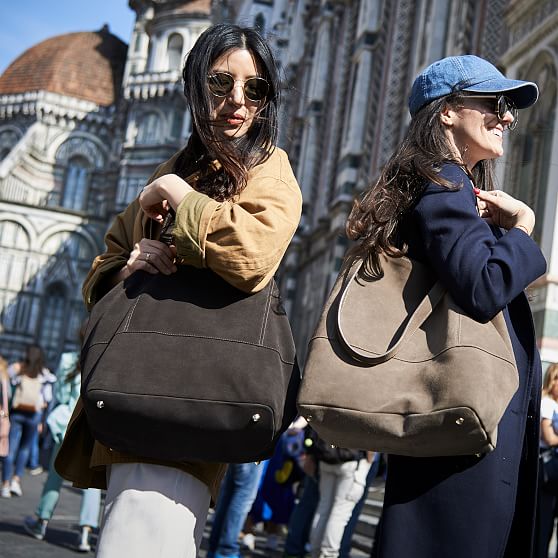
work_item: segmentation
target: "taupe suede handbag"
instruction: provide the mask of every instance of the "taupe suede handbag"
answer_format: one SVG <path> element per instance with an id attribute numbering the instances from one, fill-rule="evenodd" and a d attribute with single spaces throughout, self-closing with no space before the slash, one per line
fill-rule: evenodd
<path id="1" fill-rule="evenodd" d="M 398 258 L 382 257 L 383 277 L 372 281 L 361 279 L 360 263 L 339 277 L 328 300 L 310 345 L 298 400 L 299 413 L 306 418 L 321 437 L 334 445 L 417 457 L 464 455 L 490 452 L 495 448 L 498 424 L 518 385 L 518 375 L 511 342 L 502 312 L 488 323 L 478 323 L 463 312 L 427 266 L 406 257 Z"/>

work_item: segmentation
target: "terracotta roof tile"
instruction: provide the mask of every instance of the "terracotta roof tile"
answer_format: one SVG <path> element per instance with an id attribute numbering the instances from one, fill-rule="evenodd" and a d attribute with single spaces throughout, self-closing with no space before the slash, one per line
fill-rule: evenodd
<path id="1" fill-rule="evenodd" d="M 0 77 L 0 94 L 9 94 L 40 90 L 45 90 L 95 102 L 100 105 L 107 106 L 113 104 L 119 95 L 123 71 L 126 59 L 127 45 L 105 28 L 98 32 L 81 32 L 62 35 L 50 38 L 30 48 L 17 58 L 4 72 Z"/>

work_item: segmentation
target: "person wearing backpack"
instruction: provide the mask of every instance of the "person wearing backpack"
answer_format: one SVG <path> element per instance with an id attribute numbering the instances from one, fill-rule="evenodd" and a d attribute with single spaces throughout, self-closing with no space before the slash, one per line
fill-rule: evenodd
<path id="1" fill-rule="evenodd" d="M 78 351 L 71 351 L 62 354 L 56 373 L 57 380 L 54 386 L 54 398 L 56 406 L 48 415 L 46 422 L 55 444 L 52 452 L 48 475 L 43 486 L 42 494 L 35 513 L 35 517 L 27 516 L 23 525 L 26 532 L 38 540 L 43 540 L 46 535 L 48 524 L 53 515 L 59 500 L 63 480 L 54 468 L 54 461 L 62 442 L 72 412 L 80 393 L 81 383 L 81 370 Z M 77 542 L 77 551 L 86 552 L 91 550 L 90 537 L 93 530 L 97 529 L 101 503 L 101 490 L 94 488 L 83 489 L 79 520 L 80 533 Z M 80 329 L 80 340 L 82 344 L 86 323 Z"/>
<path id="2" fill-rule="evenodd" d="M 351 517 L 354 507 L 363 495 L 366 484 L 366 478 L 371 465 L 371 455 L 364 451 L 333 446 L 321 439 L 314 433 L 312 437 L 313 443 L 309 451 L 315 457 L 319 471 L 319 485 L 320 499 L 314 516 L 310 538 L 312 558 L 329 558 L 338 556 L 345 528 Z"/>
<path id="3" fill-rule="evenodd" d="M 11 405 L 9 443 L 9 451 L 3 463 L 1 497 L 22 496 L 21 479 L 28 459 L 35 432 L 39 426 L 42 418 L 42 413 L 52 398 L 52 386 L 56 378 L 45 365 L 43 351 L 38 345 L 29 345 L 26 350 L 26 356 L 23 361 L 12 364 L 8 369 L 13 390 Z"/>

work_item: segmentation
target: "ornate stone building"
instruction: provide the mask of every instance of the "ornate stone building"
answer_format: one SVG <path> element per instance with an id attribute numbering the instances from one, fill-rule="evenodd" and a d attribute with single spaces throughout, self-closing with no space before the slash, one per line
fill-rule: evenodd
<path id="1" fill-rule="evenodd" d="M 181 70 L 185 57 L 199 36 L 210 25 L 211 0 L 170 1 L 152 0 L 129 0 L 137 15 L 131 39 L 122 86 L 126 116 L 124 135 L 120 158 L 120 170 L 115 208 L 119 211 L 132 201 L 143 186 L 156 165 L 165 160 L 183 145 L 191 130 L 190 116 L 186 110 L 182 90 L 182 79 Z"/>
<path id="2" fill-rule="evenodd" d="M 117 110 L 127 47 L 105 27 L 99 32 L 74 33 L 48 39 L 26 51 L 9 66 L 0 78 L 0 262 L 1 352 L 8 357 L 20 354 L 25 343 L 35 341 L 43 346 L 52 363 L 60 351 L 75 343 L 77 330 L 84 314 L 80 291 L 83 278 L 101 245 L 96 229 L 105 228 L 118 175 L 118 130 L 121 117 Z"/>
<path id="3" fill-rule="evenodd" d="M 280 141 L 289 154 L 305 199 L 303 223 L 289 252 L 284 271 L 290 313 L 301 360 L 325 298 L 340 267 L 347 245 L 343 226 L 355 195 L 374 179 L 396 147 L 408 125 L 407 98 L 414 76 L 434 60 L 450 55 L 470 53 L 481 55 L 504 69 L 509 76 L 536 80 L 542 87 L 541 101 L 532 109 L 521 113 L 521 124 L 507 139 L 507 156 L 497 163 L 500 186 L 530 203 L 537 210 L 538 222 L 535 234 L 549 260 L 549 274 L 532 290 L 534 315 L 544 361 L 558 361 L 558 298 L 556 292 L 555 219 L 558 191 L 552 155 L 556 150 L 556 57 L 558 6 L 551 1 L 464 0 L 273 0 L 270 11 L 273 17 L 265 29 L 282 63 L 285 87 Z M 228 16 L 255 13 L 257 1 L 232 0 Z"/>
<path id="4" fill-rule="evenodd" d="M 521 114 L 521 125 L 506 139 L 506 155 L 497 165 L 501 186 L 536 207 L 538 218 L 536 237 L 549 261 L 549 273 L 534 287 L 532 304 L 544 361 L 558 361 L 558 274 L 556 208 L 558 202 L 557 165 L 556 85 L 558 46 L 558 7 L 555 0 L 198 0 L 128 0 L 137 17 L 128 49 L 105 28 L 97 33 L 81 33 L 52 38 L 23 53 L 0 77 L 0 351 L 11 358 L 21 353 L 25 342 L 40 341 L 54 363 L 61 350 L 75 347 L 75 331 L 84 312 L 79 288 L 93 256 L 102 248 L 102 238 L 111 217 L 135 196 L 155 166 L 182 145 L 191 128 L 181 95 L 180 66 L 193 41 L 210 22 L 226 19 L 262 29 L 278 55 L 284 83 L 279 142 L 288 152 L 302 188 L 305 202 L 303 220 L 282 268 L 281 280 L 301 357 L 347 246 L 343 226 L 353 199 L 377 174 L 408 127 L 407 96 L 414 76 L 433 60 L 452 54 L 476 53 L 495 62 L 511 77 L 536 80 L 542 87 L 541 101 Z"/>
<path id="5" fill-rule="evenodd" d="M 61 352 L 77 347 L 77 330 L 85 314 L 81 294 L 81 285 L 95 255 L 102 250 L 104 233 L 113 216 L 132 200 L 156 166 L 182 145 L 189 134 L 190 126 L 181 92 L 181 68 L 184 57 L 197 37 L 210 24 L 211 0 L 130 0 L 129 5 L 137 15 L 129 48 L 105 27 L 97 32 L 73 33 L 51 38 L 29 49 L 14 61 L 0 77 L 0 353 L 10 359 L 20 356 L 27 342 L 39 342 L 45 350 L 51 365 L 55 365 Z"/>
<path id="6" fill-rule="evenodd" d="M 510 137 L 503 167 L 501 171 L 502 183 L 508 191 L 524 200 L 535 209 L 537 220 L 535 235 L 548 261 L 548 273 L 534 286 L 532 304 L 537 332 L 540 339 L 542 359 L 548 362 L 558 362 L 558 163 L 557 79 L 558 71 L 558 3 L 548 0 L 522 2 L 515 0 L 508 2 L 505 13 L 506 31 L 500 62 L 511 76 L 537 82 L 541 92 L 540 100 L 522 116 L 518 128 Z"/>

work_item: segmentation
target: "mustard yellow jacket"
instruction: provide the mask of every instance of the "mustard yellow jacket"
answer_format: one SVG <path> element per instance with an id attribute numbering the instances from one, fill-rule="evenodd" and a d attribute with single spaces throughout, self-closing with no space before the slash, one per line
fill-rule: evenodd
<path id="1" fill-rule="evenodd" d="M 301 216 L 302 202 L 300 190 L 285 152 L 276 147 L 267 160 L 249 171 L 247 185 L 233 201 L 218 202 L 204 194 L 195 191 L 187 194 L 177 209 L 174 233 L 177 256 L 177 263 L 210 268 L 228 282 L 244 292 L 256 292 L 264 287 L 274 275 L 298 225 Z M 65 438 L 56 459 L 56 470 L 77 487 L 106 487 L 106 465 L 125 462 L 146 462 L 176 467 L 189 473 L 207 484 L 214 502 L 227 465 L 216 463 L 177 463 L 151 460 L 111 450 L 94 440 L 88 427 L 81 400 L 79 400 L 72 415 Z M 95 259 L 83 287 L 84 299 L 89 310 L 111 286 L 111 277 L 125 265 L 135 243 L 145 237 L 158 238 L 158 226 L 144 215 L 136 199 L 124 212 L 118 215 L 105 237 L 106 251 Z M 162 175 L 172 173 L 178 153 L 158 167 L 149 182 Z M 188 182 L 195 188 L 195 178 L 191 177 Z"/>

